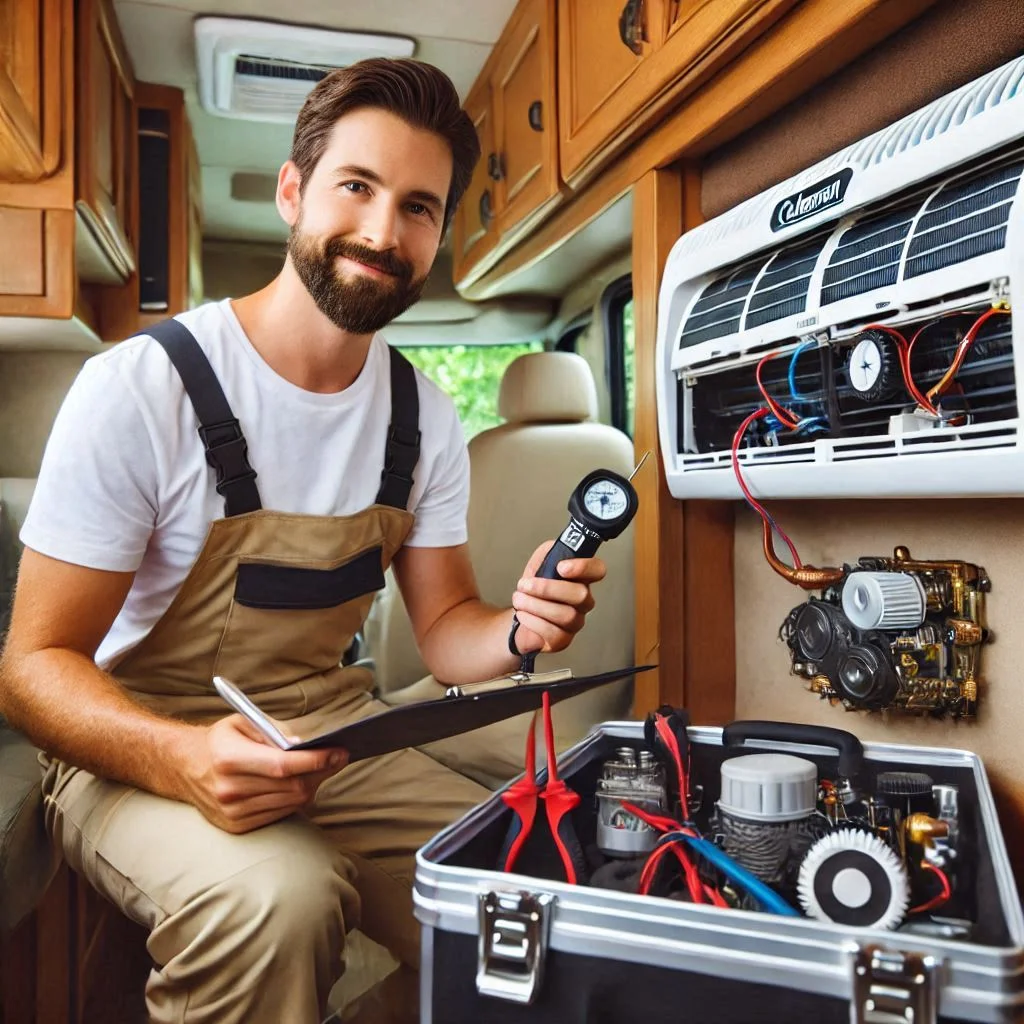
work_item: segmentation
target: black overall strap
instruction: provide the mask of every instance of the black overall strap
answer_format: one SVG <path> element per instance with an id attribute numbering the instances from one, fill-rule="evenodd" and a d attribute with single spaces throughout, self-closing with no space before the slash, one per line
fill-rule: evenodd
<path id="1" fill-rule="evenodd" d="M 207 461 L 216 473 L 216 490 L 225 498 L 225 515 L 229 517 L 261 509 L 261 501 L 255 481 L 256 475 L 247 458 L 247 445 L 238 421 L 234 416 L 212 367 L 192 333 L 175 319 L 167 319 L 147 329 L 144 333 L 152 337 L 163 347 L 180 376 L 200 424 L 198 432 L 204 446 Z"/>
<path id="2" fill-rule="evenodd" d="M 419 407 L 418 390 L 414 367 L 394 348 L 389 346 L 391 389 L 391 414 L 381 484 L 375 503 L 403 509 L 407 508 L 413 481 L 413 475 L 420 453 Z"/>

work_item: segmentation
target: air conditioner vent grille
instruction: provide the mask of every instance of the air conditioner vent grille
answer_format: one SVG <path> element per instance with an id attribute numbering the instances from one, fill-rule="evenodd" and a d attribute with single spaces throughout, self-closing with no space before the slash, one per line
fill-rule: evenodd
<path id="1" fill-rule="evenodd" d="M 306 64 L 290 61 L 244 54 L 238 56 L 235 61 L 235 71 L 237 75 L 260 78 L 310 82 L 318 82 L 334 69 L 331 67 Z"/>
<path id="2" fill-rule="evenodd" d="M 1024 161 L 1018 159 L 1012 163 L 974 175 L 966 182 L 961 179 L 941 189 L 929 202 L 918 223 L 908 249 L 908 258 L 904 276 L 908 279 L 971 259 L 1005 247 L 1007 222 L 1024 166 Z"/>
<path id="3" fill-rule="evenodd" d="M 821 303 L 825 305 L 878 288 L 896 284 L 904 245 L 918 207 L 918 202 L 901 206 L 898 210 L 889 210 L 856 224 L 843 233 L 823 275 Z"/>
<path id="4" fill-rule="evenodd" d="M 736 333 L 739 329 L 742 313 L 746 298 L 762 264 L 758 263 L 735 268 L 712 281 L 704 288 L 684 324 L 679 345 L 684 347 Z"/>
<path id="5" fill-rule="evenodd" d="M 748 329 L 805 312 L 810 279 L 825 241 L 823 236 L 798 247 L 781 250 L 771 259 L 757 284 L 751 297 L 744 327 Z"/>

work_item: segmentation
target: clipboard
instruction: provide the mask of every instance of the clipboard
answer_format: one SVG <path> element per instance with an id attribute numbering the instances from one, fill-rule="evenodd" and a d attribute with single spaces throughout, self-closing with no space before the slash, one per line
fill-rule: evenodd
<path id="1" fill-rule="evenodd" d="M 338 747 L 348 750 L 350 763 L 408 747 L 414 747 L 469 731 L 540 708 L 544 691 L 548 692 L 553 704 L 614 681 L 628 678 L 656 667 L 644 664 L 579 678 L 565 677 L 565 673 L 551 673 L 526 676 L 518 673 L 485 683 L 449 688 L 446 696 L 439 699 L 395 706 L 309 738 L 296 740 L 289 737 L 288 722 L 275 719 L 263 712 L 237 686 L 220 676 L 212 678 L 217 691 L 233 709 L 246 717 L 274 744 L 286 751 Z"/>

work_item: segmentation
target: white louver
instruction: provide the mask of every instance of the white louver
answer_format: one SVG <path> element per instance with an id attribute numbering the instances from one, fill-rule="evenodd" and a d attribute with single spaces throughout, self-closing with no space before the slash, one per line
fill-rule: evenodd
<path id="1" fill-rule="evenodd" d="M 658 344 L 660 437 L 670 488 L 677 497 L 740 497 L 728 450 L 737 426 L 762 403 L 753 368 L 769 351 L 780 353 L 763 370 L 765 384 L 783 404 L 792 397 L 819 423 L 813 436 L 787 437 L 783 431 L 744 438 L 743 457 L 755 492 L 764 496 L 966 494 L 1024 494 L 1024 453 L 1020 453 L 1016 383 L 1024 372 L 1024 318 L 1016 328 L 1012 316 L 993 317 L 984 325 L 956 380 L 962 415 L 928 423 L 913 411 L 916 403 L 900 388 L 868 401 L 853 390 L 847 370 L 854 342 L 873 321 L 912 332 L 929 323 L 914 351 L 914 370 L 926 387 L 943 377 L 970 317 L 997 302 L 1013 303 L 1014 283 L 1024 281 L 1024 57 L 1020 57 L 680 237 L 668 259 L 660 295 Z"/>
<path id="2" fill-rule="evenodd" d="M 194 23 L 200 99 L 204 109 L 215 115 L 253 120 L 293 122 L 310 90 L 330 71 L 370 56 L 395 57 L 411 56 L 415 47 L 413 40 L 401 37 L 324 30 L 284 24 L 232 18 L 200 17 Z"/>

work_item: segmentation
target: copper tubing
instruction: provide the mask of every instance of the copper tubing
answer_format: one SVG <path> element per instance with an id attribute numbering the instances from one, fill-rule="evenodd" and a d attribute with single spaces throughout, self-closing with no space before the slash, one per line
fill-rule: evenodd
<path id="1" fill-rule="evenodd" d="M 773 570 L 789 582 L 806 590 L 819 590 L 840 582 L 845 576 L 844 569 L 834 568 L 819 568 L 808 565 L 802 565 L 798 567 L 791 567 L 782 562 L 776 555 L 773 544 L 773 533 L 771 524 L 766 520 L 763 525 L 763 546 L 764 556 Z"/>

